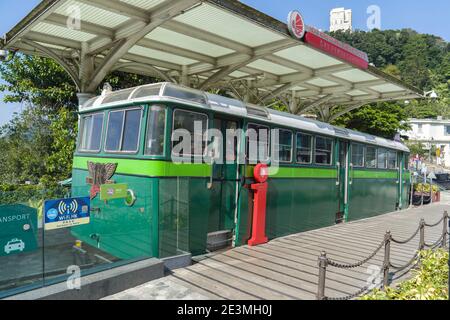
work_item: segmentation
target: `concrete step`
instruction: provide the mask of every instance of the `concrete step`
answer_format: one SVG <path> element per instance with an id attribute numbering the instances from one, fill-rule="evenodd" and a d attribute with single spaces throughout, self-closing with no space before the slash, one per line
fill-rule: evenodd
<path id="1" fill-rule="evenodd" d="M 230 247 L 232 244 L 232 239 L 233 235 L 232 230 L 221 230 L 223 231 L 218 231 L 210 233 L 207 236 L 207 249 L 209 252 L 213 252 L 224 248 Z"/>

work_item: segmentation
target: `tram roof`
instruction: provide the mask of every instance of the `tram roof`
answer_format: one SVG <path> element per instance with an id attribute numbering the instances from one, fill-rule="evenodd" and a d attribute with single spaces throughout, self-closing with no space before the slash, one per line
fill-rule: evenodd
<path id="1" fill-rule="evenodd" d="M 311 27 L 306 26 L 306 37 L 300 40 L 292 36 L 286 23 L 279 21 L 235 0 L 44 0 L 7 34 L 1 46 L 5 49 L 51 57 L 58 61 L 69 73 L 81 92 L 93 92 L 109 72 L 116 70 L 153 76 L 204 90 L 211 88 L 220 88 L 234 92 L 238 86 L 244 86 L 249 94 L 257 94 L 262 101 L 289 94 L 298 99 L 306 107 L 317 107 L 323 104 L 349 106 L 381 101 L 414 99 L 423 97 L 420 91 L 370 65 L 366 54 L 340 42 Z"/>
<path id="2" fill-rule="evenodd" d="M 409 152 L 409 150 L 403 143 L 389 140 L 371 135 L 339 127 L 333 126 L 329 124 L 260 106 L 257 106 L 234 99 L 170 83 L 157 83 L 116 91 L 104 92 L 101 96 L 95 97 L 87 101 L 84 105 L 80 106 L 80 113 L 91 113 L 101 110 L 119 107 L 126 105 L 132 105 L 150 102 L 170 102 L 181 103 L 196 108 L 208 111 L 213 111 L 232 116 L 262 121 L 306 131 L 312 133 L 342 138 L 347 140 L 374 145 L 387 148 Z"/>

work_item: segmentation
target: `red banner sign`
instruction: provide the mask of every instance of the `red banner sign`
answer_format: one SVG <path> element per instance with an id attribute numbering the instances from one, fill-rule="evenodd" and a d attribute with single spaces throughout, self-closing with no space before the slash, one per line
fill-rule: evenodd
<path id="1" fill-rule="evenodd" d="M 328 35 L 312 27 L 307 26 L 304 41 L 308 44 L 317 49 L 327 54 L 337 58 L 345 61 L 359 68 L 364 69 L 368 69 L 369 65 L 369 60 L 367 54 Z"/>

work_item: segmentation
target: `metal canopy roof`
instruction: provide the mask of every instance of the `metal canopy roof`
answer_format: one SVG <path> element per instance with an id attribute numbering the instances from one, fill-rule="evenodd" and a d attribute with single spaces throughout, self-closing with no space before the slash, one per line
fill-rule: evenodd
<path id="1" fill-rule="evenodd" d="M 267 105 L 278 99 L 288 105 L 293 113 L 302 114 L 317 110 L 321 112 L 323 120 L 332 120 L 331 107 L 336 105 L 347 106 L 337 113 L 342 114 L 370 102 L 422 98 L 420 91 L 369 65 L 364 69 L 330 50 L 326 52 L 312 42 L 296 39 L 289 33 L 287 25 L 235 0 L 44 0 L 22 21 L 5 36 L 3 47 L 7 49 L 51 57 L 59 62 L 71 76 L 81 93 L 93 93 L 108 73 L 117 70 L 154 76 L 166 81 L 174 82 L 199 89 L 221 89 L 244 101 Z M 307 35 L 315 36 L 322 42 L 342 44 L 311 27 L 307 27 Z M 347 49 L 364 58 L 364 54 L 348 46 Z"/>

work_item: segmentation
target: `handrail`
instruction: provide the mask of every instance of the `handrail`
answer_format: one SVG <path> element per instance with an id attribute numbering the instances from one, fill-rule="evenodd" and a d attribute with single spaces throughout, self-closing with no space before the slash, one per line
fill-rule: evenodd
<path id="1" fill-rule="evenodd" d="M 353 269 L 361 266 L 373 259 L 380 251 L 384 246 L 384 257 L 382 269 L 383 277 L 383 281 L 382 288 L 386 289 L 390 283 L 389 277 L 407 269 L 403 274 L 392 279 L 396 280 L 405 275 L 420 262 L 420 258 L 419 251 L 429 248 L 434 249 L 438 247 L 446 247 L 449 234 L 449 216 L 447 211 L 445 211 L 442 218 L 436 224 L 427 224 L 422 218 L 418 228 L 411 237 L 403 241 L 395 240 L 390 231 L 386 232 L 384 239 L 378 247 L 365 259 L 353 264 L 344 264 L 333 261 L 327 257 L 327 254 L 324 250 L 319 257 L 318 261 L 319 267 L 319 276 L 317 296 L 317 300 L 349 300 L 357 297 L 364 293 L 372 290 L 369 286 L 365 286 L 355 293 L 344 297 L 333 298 L 325 295 L 326 279 L 327 267 L 333 267 L 343 269 Z M 420 232 L 420 236 L 418 250 L 409 262 L 402 266 L 397 266 L 391 262 L 391 242 L 402 245 L 411 242 Z M 435 227 L 442 223 L 443 221 L 443 230 L 440 238 L 434 244 L 429 244 L 425 242 L 425 229 Z M 395 272 L 389 272 L 391 269 L 395 269 Z"/>

